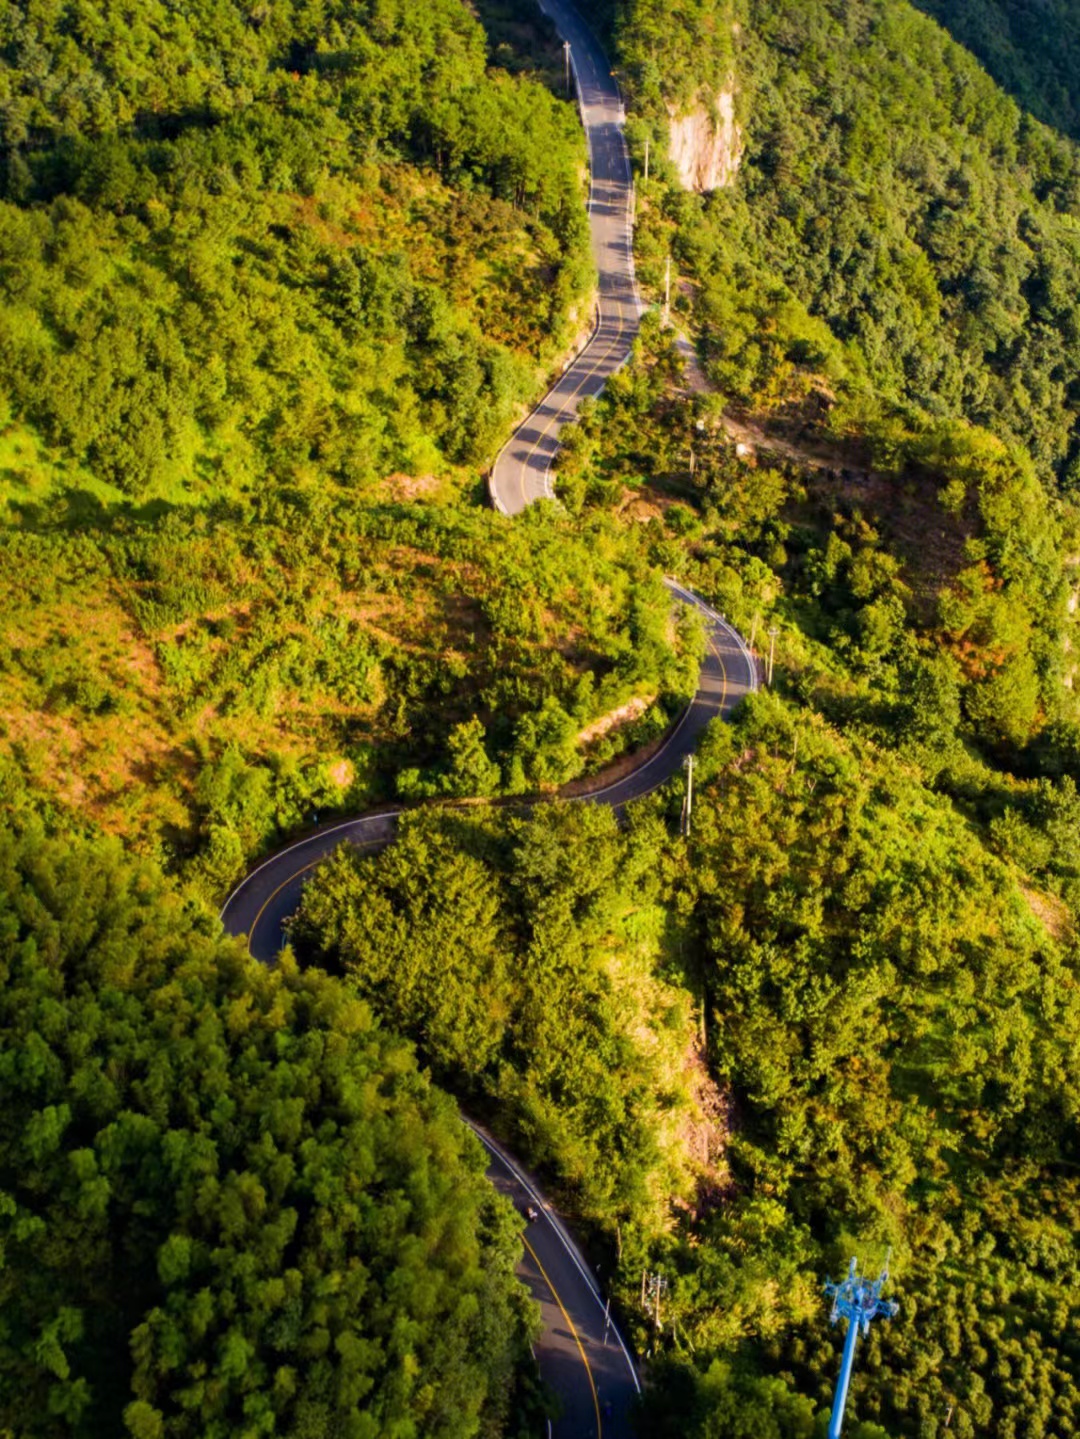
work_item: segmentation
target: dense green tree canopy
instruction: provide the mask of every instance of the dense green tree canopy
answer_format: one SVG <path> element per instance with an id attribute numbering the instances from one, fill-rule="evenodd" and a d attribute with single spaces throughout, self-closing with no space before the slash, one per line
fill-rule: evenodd
<path id="1" fill-rule="evenodd" d="M 53 486 L 67 490 L 88 483 L 102 499 L 197 501 L 309 477 L 353 487 L 397 469 L 418 472 L 486 459 L 578 315 L 591 275 L 582 194 L 582 143 L 572 110 L 535 81 L 486 70 L 484 33 L 460 0 L 425 4 L 241 6 L 222 0 L 193 8 L 151 3 L 132 25 L 123 5 L 9 6 L 0 20 L 0 326 L 5 422 L 26 425 L 54 450 Z"/>
<path id="2" fill-rule="evenodd" d="M 846 4 L 743 0 L 682 0 L 673 7 L 639 0 L 617 8 L 614 33 L 641 111 L 632 132 L 640 166 L 645 136 L 653 134 L 653 185 L 644 188 L 640 248 L 643 274 L 654 283 L 671 249 L 689 280 L 711 374 L 733 399 L 773 407 L 798 393 L 797 375 L 814 372 L 849 401 L 842 420 L 862 424 L 883 408 L 965 418 L 1027 448 L 1043 476 L 1071 487 L 1080 446 L 1073 380 L 1078 365 L 1076 296 L 1080 271 L 1075 222 L 1079 204 L 1080 151 L 1024 113 L 940 27 L 901 0 Z M 713 105 L 720 89 L 735 93 L 742 161 L 734 183 L 705 197 L 684 194 L 663 154 L 670 112 Z M 683 44 L 682 31 L 698 35 L 700 44 Z"/>
<path id="3" fill-rule="evenodd" d="M 295 936 L 304 956 L 332 965 L 393 1024 L 412 1034 L 439 1074 L 478 1103 L 497 1103 L 501 1122 L 576 1206 L 616 1236 L 617 1290 L 637 1341 L 662 1353 L 648 1407 L 648 1434 L 810 1436 L 831 1393 L 843 1334 L 830 1328 L 820 1283 L 856 1253 L 871 1267 L 891 1248 L 900 1317 L 877 1330 L 860 1354 L 851 1430 L 865 1439 L 946 1431 L 970 1436 L 1069 1433 L 1080 1401 L 1074 1344 L 1076 1257 L 1072 1240 L 1080 1099 L 1075 937 L 1052 905 L 904 760 L 771 696 L 755 697 L 733 726 L 715 726 L 700 755 L 692 840 L 686 845 L 661 823 L 665 802 L 649 802 L 621 834 L 610 816 L 586 806 L 547 808 L 522 821 L 464 811 L 413 817 L 394 846 L 376 859 L 345 851 L 311 883 Z M 639 1308 L 643 1267 L 667 1278 L 662 1337 Z M 695 1077 L 690 1004 L 699 1007 L 714 1090 Z"/>
<path id="4" fill-rule="evenodd" d="M 698 819 L 692 875 L 713 1027 L 711 1049 L 717 1073 L 731 1082 L 741 1119 L 729 1150 L 735 1188 L 731 1201 L 702 1225 L 715 1247 L 706 1266 L 685 1251 L 692 1307 L 703 1332 L 757 1332 L 770 1370 L 793 1371 L 812 1394 L 825 1395 L 835 1373 L 839 1338 L 825 1330 L 823 1304 L 797 1277 L 807 1258 L 834 1275 L 857 1247 L 870 1263 L 891 1244 L 902 1313 L 870 1341 L 855 1388 L 858 1413 L 895 1433 L 940 1433 L 952 1405 L 952 1433 L 1059 1434 L 1074 1428 L 1080 1393 L 1075 1365 L 1075 1216 L 1080 1071 L 1075 1004 L 1076 946 L 1071 934 L 1051 934 L 1042 910 L 951 810 L 893 764 L 770 701 L 758 700 L 736 733 L 714 740 L 719 786 Z M 715 1309 L 706 1274 L 739 1288 L 743 1309 Z"/>
<path id="5" fill-rule="evenodd" d="M 567 438 L 553 507 L 507 522 L 473 508 L 479 466 L 587 317 L 583 150 L 572 111 L 531 79 L 532 0 L 481 0 L 500 71 L 488 69 L 482 29 L 459 1 L 118 7 L 10 6 L 0 19 L 0 467 L 4 712 L 0 796 L 47 826 L 0 850 L 0 1063 L 8 1107 L 0 1119 L 0 1422 L 44 1434 L 504 1433 L 529 1320 L 512 1280 L 513 1220 L 479 1182 L 479 1157 L 405 1048 L 500 1124 L 592 1230 L 628 1329 L 654 1359 L 645 1433 L 806 1439 L 821 1428 L 842 1338 L 826 1324 L 821 1278 L 891 1247 L 901 1314 L 861 1350 L 851 1436 L 1061 1436 L 1077 1429 L 1077 918 L 1080 913 L 1080 730 L 1069 688 L 1077 430 L 1080 151 L 1021 110 L 1028 79 L 1068 65 L 1068 17 L 1046 5 L 1053 66 L 1008 3 L 952 7 L 955 34 L 1013 19 L 1007 96 L 943 30 L 902 0 L 599 0 L 629 97 L 639 173 L 638 260 L 647 290 L 674 256 L 676 317 L 697 336 L 709 396 L 652 319 L 633 359 Z M 301 960 L 262 974 L 217 937 L 198 909 L 281 831 L 385 797 L 461 800 L 548 790 L 661 731 L 691 686 L 700 636 L 672 615 L 660 572 L 687 577 L 777 656 L 775 687 L 703 746 L 690 842 L 676 836 L 679 794 L 658 794 L 620 823 L 599 807 L 411 814 L 385 854 L 341 853 L 313 879 L 293 935 Z M 732 91 L 743 149 L 736 183 L 708 197 L 685 193 L 664 153 L 670 119 Z M 74 825 L 108 827 L 175 866 L 188 898 L 102 848 L 73 846 Z M 639 1300 L 644 1269 L 667 1279 L 662 1332 Z"/>
<path id="6" fill-rule="evenodd" d="M 1066 0 L 1050 0 L 1035 7 L 1017 0 L 915 0 L 919 8 L 934 16 L 951 35 L 979 58 L 997 82 L 1032 113 L 1051 126 L 1080 137 L 1080 93 L 1077 86 L 1080 35 L 1075 8 Z"/>
<path id="7" fill-rule="evenodd" d="M 484 1180 L 481 1152 L 450 1106 L 418 1073 L 408 1046 L 376 1027 L 366 1006 L 317 970 L 301 976 L 290 961 L 264 971 L 187 910 L 150 870 L 131 867 L 113 846 L 63 847 L 34 834 L 0 840 L 0 1393 L 0 1429 L 19 1435 L 155 1436 L 476 1435 L 502 1433 L 532 1319 L 513 1275 L 516 1217 Z"/>
<path id="8" fill-rule="evenodd" d="M 650 821 L 621 833 L 612 813 L 599 805 L 538 808 L 528 819 L 450 811 L 407 816 L 396 844 L 379 856 L 360 855 L 346 846 L 310 882 L 293 934 L 300 955 L 338 970 L 396 1028 L 412 1037 L 438 1077 L 489 1109 L 534 1161 L 547 1166 L 581 1216 L 650 1233 L 663 1220 L 669 1190 L 685 1185 L 685 1160 L 678 1154 L 677 1129 L 689 1109 L 685 1067 L 693 1042 L 685 995 L 652 972 L 662 941 L 661 882 L 653 867 L 664 830 Z"/>

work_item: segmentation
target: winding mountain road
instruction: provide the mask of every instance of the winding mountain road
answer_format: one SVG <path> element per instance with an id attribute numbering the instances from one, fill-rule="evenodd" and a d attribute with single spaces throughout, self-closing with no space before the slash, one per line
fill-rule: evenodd
<path id="1" fill-rule="evenodd" d="M 488 1136 L 473 1126 L 490 1154 L 489 1178 L 523 1210 L 530 1202 L 542 1216 L 523 1236 L 524 1257 L 519 1271 L 541 1308 L 545 1329 L 536 1347 L 541 1373 L 560 1401 L 562 1413 L 552 1428 L 557 1439 L 631 1439 L 630 1413 L 640 1386 L 632 1360 L 616 1325 L 606 1323 L 604 1300 L 582 1254 L 531 1178 Z M 247 936 L 251 954 L 264 962 L 272 962 L 285 941 L 284 923 L 299 907 L 305 882 L 320 862 L 345 842 L 367 852 L 382 849 L 394 839 L 401 808 L 388 808 L 318 829 L 271 856 L 246 877 L 225 903 L 221 917 L 230 933 Z M 657 751 L 622 779 L 574 802 L 607 804 L 617 809 L 656 790 L 678 773 L 712 719 L 727 715 L 758 683 L 755 664 L 740 635 L 698 596 L 669 579 L 673 599 L 693 607 L 704 620 L 707 646 L 695 697 Z"/>
<path id="2" fill-rule="evenodd" d="M 631 167 L 623 135 L 623 104 L 602 47 L 568 0 L 538 0 L 569 46 L 589 153 L 591 181 L 589 215 L 593 251 L 598 275 L 598 320 L 591 339 L 530 416 L 516 430 L 496 460 L 489 483 L 493 504 L 502 514 L 515 515 L 540 498 L 554 498 L 551 469 L 562 428 L 574 418 L 583 399 L 600 393 L 610 376 L 626 361 L 639 326 L 641 307 L 634 272 L 631 205 L 632 195 Z"/>
<path id="3" fill-rule="evenodd" d="M 229 896 L 222 910 L 221 919 L 230 933 L 247 936 L 250 953 L 260 961 L 271 962 L 285 943 L 284 922 L 298 910 L 306 880 L 319 863 L 346 841 L 359 850 L 378 850 L 389 844 L 396 834 L 401 807 L 389 807 L 319 828 L 270 856 L 252 871 Z M 747 693 L 757 688 L 756 668 L 742 638 L 715 610 L 686 588 L 669 579 L 668 586 L 675 599 L 697 610 L 705 625 L 706 651 L 694 699 L 659 748 L 643 763 L 616 782 L 581 797 L 577 802 L 607 804 L 617 809 L 656 790 L 679 771 L 712 719 L 728 715 Z"/>
<path id="4" fill-rule="evenodd" d="M 609 1313 L 601 1290 L 578 1246 L 533 1179 L 486 1131 L 466 1120 L 489 1154 L 488 1178 L 521 1212 L 531 1205 L 540 1217 L 523 1233 L 523 1259 L 517 1271 L 540 1308 L 544 1332 L 536 1347 L 542 1375 L 560 1401 L 561 1413 L 551 1428 L 554 1435 L 579 1438 L 596 1434 L 608 1439 L 630 1439 L 632 1407 L 640 1386 L 633 1360 Z"/>
<path id="5" fill-rule="evenodd" d="M 590 224 L 599 277 L 599 315 L 593 338 L 529 418 L 518 428 L 497 459 L 489 482 L 493 505 L 504 514 L 515 515 L 539 498 L 552 498 L 551 465 L 563 426 L 572 420 L 583 398 L 599 393 L 609 376 L 626 360 L 638 328 L 641 309 L 634 277 L 630 215 L 630 167 L 622 131 L 622 103 L 602 48 L 567 0 L 538 0 L 570 45 L 591 161 Z M 523 1234 L 524 1255 L 519 1271 L 540 1306 L 545 1329 L 535 1348 L 541 1371 L 562 1409 L 551 1430 L 560 1439 L 630 1439 L 632 1408 L 640 1386 L 630 1353 L 607 1313 L 601 1291 L 579 1248 L 530 1175 L 483 1130 L 467 1121 L 489 1153 L 489 1179 L 523 1211 L 531 1204 L 541 1216 Z M 247 936 L 251 955 L 270 963 L 283 945 L 285 921 L 298 910 L 305 882 L 319 863 L 343 843 L 374 852 L 393 841 L 401 809 L 388 808 L 317 829 L 271 856 L 249 874 L 226 901 L 221 918 L 230 933 Z M 695 698 L 656 752 L 618 781 L 582 797 L 578 802 L 607 804 L 617 809 L 652 792 L 678 773 L 711 719 L 727 715 L 758 682 L 754 661 L 740 635 L 699 597 L 670 579 L 672 598 L 697 610 L 705 625 L 707 648 Z"/>

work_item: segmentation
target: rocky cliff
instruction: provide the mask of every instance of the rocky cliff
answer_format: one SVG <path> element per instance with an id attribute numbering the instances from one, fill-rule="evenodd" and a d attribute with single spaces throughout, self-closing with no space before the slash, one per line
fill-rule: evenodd
<path id="1" fill-rule="evenodd" d="M 730 185 L 736 177 L 743 153 L 743 136 L 735 117 L 734 91 L 726 90 L 720 92 L 711 111 L 703 104 L 684 115 L 670 113 L 670 153 L 685 188 L 703 192 Z"/>

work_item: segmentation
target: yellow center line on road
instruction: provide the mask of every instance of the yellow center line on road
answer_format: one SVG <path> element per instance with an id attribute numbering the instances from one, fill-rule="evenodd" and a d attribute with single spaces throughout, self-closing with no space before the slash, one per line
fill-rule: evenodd
<path id="1" fill-rule="evenodd" d="M 251 946 L 260 922 L 266 910 L 276 897 L 297 878 L 318 866 L 327 856 L 321 855 L 294 871 L 273 890 L 258 911 L 248 934 L 248 951 L 254 958 Z M 368 849 L 383 842 L 377 839 L 358 843 L 343 841 L 353 843 L 353 847 L 358 850 Z"/>
<path id="2" fill-rule="evenodd" d="M 538 452 L 543 441 L 568 407 L 573 411 L 585 385 L 594 378 L 599 369 L 615 354 L 622 344 L 626 327 L 621 308 L 621 300 L 616 299 L 618 331 L 614 339 L 608 343 L 603 355 L 597 357 L 576 385 L 573 391 L 552 415 L 531 446 L 524 459 L 520 462 L 519 481 L 523 503 L 528 504 L 524 481 L 529 462 Z M 575 363 L 586 360 L 593 341 L 589 345 Z"/>
<path id="3" fill-rule="evenodd" d="M 567 1325 L 576 1344 L 586 1371 L 594 1403 L 597 1428 L 597 1439 L 602 1439 L 602 1423 L 597 1390 L 590 1366 L 580 1337 L 554 1285 L 547 1274 L 538 1256 L 526 1237 L 522 1233 L 522 1242 L 535 1263 L 543 1279 L 547 1285 Z"/>
<path id="4" fill-rule="evenodd" d="M 616 352 L 622 344 L 626 326 L 623 314 L 623 298 L 615 294 L 614 300 L 618 330 L 616 337 L 608 345 L 603 355 L 596 359 L 578 383 L 570 396 L 550 418 L 520 464 L 519 479 L 523 505 L 529 504 L 525 489 L 525 474 L 530 462 L 566 407 L 575 407 L 585 385 L 594 378 L 597 372 Z M 630 192 L 627 186 L 625 209 L 629 214 Z M 589 347 L 585 348 L 578 360 L 585 360 Z M 601 324 L 603 323 L 603 305 L 601 300 Z"/>

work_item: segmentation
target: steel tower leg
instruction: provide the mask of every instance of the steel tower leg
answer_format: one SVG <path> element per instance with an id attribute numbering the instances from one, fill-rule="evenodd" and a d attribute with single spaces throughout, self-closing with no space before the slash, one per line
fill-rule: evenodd
<path id="1" fill-rule="evenodd" d="M 852 1372 L 858 1333 L 858 1322 L 851 1318 L 848 1322 L 848 1328 L 841 1366 L 828 1433 L 828 1439 L 840 1439 L 844 1411 Z"/>

